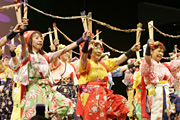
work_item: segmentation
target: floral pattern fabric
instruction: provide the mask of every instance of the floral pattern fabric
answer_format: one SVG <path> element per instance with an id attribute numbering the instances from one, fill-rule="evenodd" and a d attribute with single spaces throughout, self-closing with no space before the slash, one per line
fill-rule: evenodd
<path id="1" fill-rule="evenodd" d="M 21 76 L 17 78 L 17 81 L 21 82 L 28 85 L 26 95 L 23 99 L 21 105 L 21 107 L 23 110 L 22 120 L 28 120 L 33 116 L 35 115 L 35 109 L 36 103 L 44 103 L 45 105 L 45 116 L 46 118 L 50 118 L 53 120 L 59 119 L 59 117 L 62 117 L 66 115 L 73 114 L 73 108 L 71 100 L 67 98 L 60 93 L 56 91 L 51 88 L 53 81 L 51 74 L 50 67 L 48 61 L 40 54 L 30 54 L 26 51 L 24 59 L 21 61 L 23 62 L 27 60 L 30 57 L 29 61 L 19 70 L 19 74 L 21 74 Z M 46 56 L 48 56 L 49 60 L 49 62 L 54 54 L 55 53 L 47 53 Z"/>
<path id="2" fill-rule="evenodd" d="M 0 112 L 1 116 L 0 120 L 10 120 L 13 107 L 12 92 L 12 79 L 8 78 L 7 79 L 5 83 L 4 88 L 2 91 L 2 93 L 0 93 Z"/>
<path id="3" fill-rule="evenodd" d="M 180 72 L 178 72 L 175 79 L 176 84 L 175 84 L 174 88 L 175 90 L 175 94 L 177 94 L 180 98 Z M 178 115 L 173 119 L 176 120 L 180 120 L 180 114 Z"/>
<path id="4" fill-rule="evenodd" d="M 144 78 L 147 90 L 148 90 L 148 100 L 149 108 L 151 111 L 151 119 L 162 119 L 163 115 L 163 114 L 167 114 L 169 119 L 171 106 L 170 102 L 169 93 L 169 87 L 175 86 L 174 85 L 174 77 L 173 79 L 174 74 L 178 72 L 180 69 L 178 66 L 179 66 L 180 62 L 179 60 L 174 60 L 170 62 L 163 64 L 159 62 L 159 63 L 152 59 L 151 60 L 151 65 L 148 64 L 145 59 L 144 59 L 141 64 L 140 68 L 141 74 Z M 166 110 L 163 110 L 163 105 L 166 105 Z"/>
<path id="5" fill-rule="evenodd" d="M 78 85 L 78 79 L 77 79 L 75 71 L 72 65 L 67 62 L 65 62 L 65 63 L 60 60 L 57 61 L 59 62 L 57 66 L 54 66 L 53 62 L 51 65 L 52 70 L 52 74 L 54 81 L 55 85 L 54 86 L 56 90 L 62 94 L 67 98 L 71 99 L 71 100 L 73 104 L 74 110 L 75 112 L 76 111 L 77 95 L 77 90 L 76 86 Z M 72 116 L 67 116 L 72 119 L 78 120 L 78 116 L 77 116 L 74 111 L 74 113 Z"/>
<path id="6" fill-rule="evenodd" d="M 81 74 L 79 81 L 80 88 L 79 90 L 78 103 L 76 113 L 83 116 L 83 119 L 88 120 L 96 119 L 103 120 L 118 118 L 119 119 L 126 119 L 127 113 L 129 112 L 129 108 L 127 100 L 122 96 L 113 94 L 113 91 L 107 88 L 108 76 L 107 70 L 106 69 L 103 65 L 99 63 L 97 64 L 91 60 L 88 60 L 86 70 L 82 70 L 81 67 L 79 69 L 80 73 L 86 73 L 82 75 Z M 114 67 L 117 60 L 116 58 L 114 59 L 110 59 L 104 62 L 104 63 L 109 71 L 112 71 L 118 68 Z M 88 69 L 88 72 L 84 72 L 87 71 Z"/>

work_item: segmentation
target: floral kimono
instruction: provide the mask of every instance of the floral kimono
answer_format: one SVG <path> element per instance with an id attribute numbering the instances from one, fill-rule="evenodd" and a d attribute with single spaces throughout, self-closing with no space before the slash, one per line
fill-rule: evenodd
<path id="1" fill-rule="evenodd" d="M 102 120 L 112 119 L 116 118 L 120 119 L 125 120 L 128 112 L 129 112 L 129 109 L 127 101 L 123 96 L 113 94 L 113 91 L 107 88 L 108 78 L 108 72 L 115 70 L 118 67 L 114 67 L 117 60 L 115 57 L 114 59 L 110 59 L 104 62 L 98 64 L 91 60 L 87 60 L 87 65 L 85 70 L 82 69 L 80 63 L 79 71 L 81 75 L 80 74 L 79 85 L 79 90 L 77 107 L 76 112 L 77 114 L 82 115 L 84 120 L 93 120 L 97 119 Z"/>
<path id="2" fill-rule="evenodd" d="M 141 75 L 142 76 L 144 77 L 145 85 L 146 83 L 146 88 L 148 91 L 148 97 L 149 111 L 151 115 L 151 120 L 162 119 L 169 119 L 171 110 L 171 107 L 169 95 L 169 87 L 175 86 L 174 85 L 173 78 L 173 74 L 176 74 L 180 69 L 178 67 L 180 63 L 180 61 L 178 60 L 173 60 L 170 62 L 165 63 L 163 64 L 159 62 L 159 63 L 152 59 L 151 60 L 151 65 L 148 64 L 144 58 L 140 67 Z"/>
<path id="3" fill-rule="evenodd" d="M 74 66 L 67 62 L 65 62 L 65 63 L 60 60 L 58 60 L 58 65 L 56 66 L 54 66 L 53 62 L 51 65 L 52 70 L 52 74 L 54 81 L 54 85 L 55 89 L 66 97 L 70 99 L 73 103 L 74 110 L 76 111 L 77 95 L 77 88 L 76 88 L 78 85 L 78 79 L 77 79 L 75 71 Z M 73 119 L 74 118 L 78 119 L 78 116 L 74 113 L 71 118 Z M 68 117 L 70 117 L 69 115 Z"/>
<path id="4" fill-rule="evenodd" d="M 48 53 L 43 55 L 34 53 L 35 54 L 29 54 L 26 50 L 25 56 L 22 62 L 27 61 L 26 65 L 23 66 L 19 71 L 19 75 L 16 79 L 16 81 L 21 83 L 25 85 L 27 85 L 27 89 L 26 96 L 22 99 L 21 106 L 23 110 L 22 120 L 28 120 L 36 114 L 36 110 L 35 107 L 37 103 L 44 103 L 45 105 L 45 116 L 46 118 L 50 118 L 53 120 L 60 119 L 60 117 L 71 114 L 73 114 L 73 108 L 72 103 L 70 100 L 60 93 L 52 89 L 52 85 L 53 81 L 51 77 L 49 62 L 54 54 L 52 53 Z"/>
<path id="5" fill-rule="evenodd" d="M 141 77 L 140 72 L 138 68 L 137 68 L 132 78 L 133 80 L 132 79 L 133 83 L 133 88 L 135 91 L 134 100 L 133 98 L 135 113 L 135 117 L 139 120 L 149 120 L 150 118 L 151 117 L 147 114 L 146 109 L 146 92 L 144 80 L 142 76 Z"/>
<path id="6" fill-rule="evenodd" d="M 174 87 L 175 91 L 175 95 L 176 93 L 179 97 L 180 95 L 180 72 L 178 72 L 175 77 L 175 82 L 174 80 L 175 84 Z M 180 114 L 176 115 L 175 116 L 174 120 L 180 120 Z"/>
<path id="7" fill-rule="evenodd" d="M 13 71 L 8 67 L 3 66 L 5 65 L 0 65 L 0 83 L 2 84 L 0 84 L 2 91 L 1 89 L 0 96 L 0 108 L 1 120 L 9 120 L 11 117 L 12 110 L 13 106 L 12 93 L 12 85 Z"/>

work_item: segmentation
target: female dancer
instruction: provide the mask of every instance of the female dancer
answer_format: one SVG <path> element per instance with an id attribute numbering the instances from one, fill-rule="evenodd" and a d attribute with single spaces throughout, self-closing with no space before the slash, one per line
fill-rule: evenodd
<path id="1" fill-rule="evenodd" d="M 72 99 L 71 100 L 73 104 L 74 109 L 76 112 L 77 95 L 77 90 L 76 86 L 78 86 L 78 79 L 77 79 L 75 71 L 73 65 L 71 65 L 68 61 L 69 55 L 70 57 L 70 52 L 66 52 L 66 53 L 62 55 L 53 62 L 51 64 L 52 75 L 54 80 L 54 85 L 55 89 L 66 97 L 70 99 Z M 68 118 L 69 120 L 73 119 L 78 120 L 79 117 L 74 112 L 72 116 L 68 116 Z M 61 44 L 58 46 L 58 50 L 60 50 L 66 47 L 66 46 Z"/>
<path id="2" fill-rule="evenodd" d="M 115 70 L 118 66 L 134 53 L 134 51 L 139 50 L 140 46 L 139 44 L 135 44 L 127 53 L 123 54 L 117 58 L 107 60 L 102 63 L 98 63 L 101 56 L 103 48 L 102 43 L 101 41 L 97 40 L 91 40 L 90 44 L 90 46 L 88 41 L 85 42 L 83 47 L 81 56 L 80 61 L 79 71 L 81 75 L 80 74 L 79 83 L 79 88 L 78 101 L 77 106 L 76 113 L 84 117 L 83 118 L 83 119 L 88 120 L 96 119 L 103 120 L 116 118 L 119 119 L 126 119 L 127 114 L 129 111 L 129 109 L 127 101 L 123 96 L 119 95 L 114 95 L 112 90 L 111 90 L 107 88 L 108 76 L 108 72 Z M 89 45 L 90 61 L 88 58 L 88 44 Z"/>
<path id="3" fill-rule="evenodd" d="M 27 90 L 26 95 L 23 99 L 21 105 L 23 109 L 23 113 L 22 118 L 24 120 L 28 120 L 33 116 L 35 115 L 35 107 L 36 103 L 44 103 L 46 108 L 45 113 L 45 117 L 47 118 L 51 118 L 52 120 L 57 119 L 61 119 L 63 116 L 72 114 L 73 112 L 72 102 L 67 98 L 60 93 L 52 89 L 51 86 L 53 85 L 52 78 L 49 65 L 48 64 L 57 58 L 61 55 L 72 49 L 76 47 L 85 40 L 86 40 L 86 33 L 83 34 L 82 38 L 79 39 L 75 42 L 69 45 L 63 49 L 53 53 L 45 53 L 42 49 L 44 40 L 43 39 L 42 34 L 38 31 L 26 31 L 22 36 L 22 32 L 20 35 L 21 39 L 22 52 L 20 54 L 22 63 L 26 65 L 19 70 L 19 76 L 16 78 L 18 82 L 20 82 L 27 85 Z M 21 24 L 20 24 L 12 31 L 16 32 L 20 31 L 20 27 L 22 29 L 25 27 Z M 23 20 L 24 24 L 26 24 L 27 20 Z M 26 45 L 27 42 L 27 47 Z"/>
<path id="4" fill-rule="evenodd" d="M 165 47 L 162 43 L 157 41 L 155 43 L 153 39 L 149 39 L 147 44 L 146 51 L 144 59 L 141 64 L 140 68 L 141 76 L 144 77 L 144 81 L 146 85 L 146 89 L 148 90 L 148 96 L 149 112 L 151 116 L 151 120 L 162 119 L 166 120 L 169 119 L 170 115 L 170 108 L 169 91 L 169 87 L 170 87 L 174 86 L 173 77 L 172 73 L 173 74 L 176 74 L 180 69 L 180 61 L 178 60 L 173 60 L 164 64 L 163 65 L 160 61 L 164 55 Z"/>

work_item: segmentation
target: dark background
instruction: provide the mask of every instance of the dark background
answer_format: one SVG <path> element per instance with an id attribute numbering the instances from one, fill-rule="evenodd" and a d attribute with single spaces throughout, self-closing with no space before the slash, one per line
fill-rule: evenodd
<path id="1" fill-rule="evenodd" d="M 29 4 L 47 13 L 54 15 L 65 17 L 75 16 L 79 16 L 81 12 L 85 10 L 87 15 L 88 12 L 92 12 L 92 18 L 109 24 L 113 26 L 117 27 L 121 29 L 127 29 L 136 28 L 136 25 L 140 22 L 142 23 L 145 30 L 141 35 L 141 46 L 143 46 L 147 41 L 149 37 L 147 26 L 148 22 L 152 20 L 154 21 L 154 25 L 160 30 L 165 33 L 173 35 L 180 35 L 180 0 L 143 0 L 139 1 L 131 0 L 72 0 L 29 0 Z M 74 41 L 80 37 L 84 31 L 81 19 L 66 20 L 53 18 L 44 15 L 33 10 L 29 7 L 28 12 L 29 24 L 28 29 L 33 29 L 41 31 L 43 33 L 47 32 L 49 27 L 53 28 L 52 23 L 56 22 L 58 28 Z M 124 51 L 128 50 L 136 41 L 136 33 L 128 33 L 116 31 L 110 29 L 104 26 L 102 26 L 92 21 L 93 31 L 94 34 L 97 28 L 98 29 L 103 32 L 100 35 L 100 39 L 103 39 L 103 41 L 112 47 L 119 50 Z M 154 30 L 154 40 L 163 42 L 167 49 L 164 56 L 168 57 L 168 53 L 173 51 L 175 44 L 179 45 L 180 39 L 176 39 L 165 37 Z M 113 86 L 114 93 L 120 94 L 127 97 L 126 92 L 126 87 L 121 81 L 124 76 L 118 78 L 114 78 L 115 86 Z M 70 43 L 58 32 L 58 36 L 61 43 L 66 45 Z M 49 52 L 49 36 L 46 36 L 44 46 L 45 51 Z M 120 54 L 112 51 L 105 47 L 105 51 L 111 51 L 111 57 L 118 57 Z M 78 47 L 73 51 L 79 52 Z M 73 56 L 80 57 L 74 54 Z M 167 61 L 166 59 L 161 61 Z M 126 65 L 126 62 L 122 63 Z M 141 54 L 142 57 L 142 51 Z"/>

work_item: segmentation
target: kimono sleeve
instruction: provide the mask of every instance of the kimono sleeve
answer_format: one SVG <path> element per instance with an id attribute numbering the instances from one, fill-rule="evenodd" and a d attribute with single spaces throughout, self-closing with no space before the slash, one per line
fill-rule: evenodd
<path id="1" fill-rule="evenodd" d="M 166 68 L 168 65 L 168 68 L 172 75 L 176 77 L 176 75 L 180 70 L 180 66 L 179 68 L 180 64 L 180 60 L 172 60 L 171 62 L 167 62 L 164 64 L 167 64 Z"/>
<path id="2" fill-rule="evenodd" d="M 113 76 L 112 74 L 112 76 L 115 77 L 119 77 L 123 75 L 123 72 L 120 72 L 121 68 L 120 65 L 116 70 L 112 71 Z"/>
<path id="3" fill-rule="evenodd" d="M 16 65 L 14 63 L 12 58 L 11 58 L 9 63 L 9 67 L 14 71 L 17 71 L 18 70 L 20 66 L 20 61 L 18 57 L 18 61 Z"/>
<path id="4" fill-rule="evenodd" d="M 155 63 L 151 58 L 151 65 L 149 65 L 145 59 L 143 59 L 141 64 L 140 67 L 140 72 L 141 76 L 146 77 L 149 81 L 150 79 L 150 81 L 155 79 L 157 75 L 155 74 L 157 74 L 154 69 L 155 65 Z"/>
<path id="5" fill-rule="evenodd" d="M 116 70 L 118 67 L 119 66 L 115 67 L 116 61 L 117 63 L 118 58 L 111 58 L 113 59 L 109 59 L 105 61 L 104 60 L 104 64 L 107 66 L 108 72 L 110 72 Z"/>
<path id="6" fill-rule="evenodd" d="M 80 59 L 79 66 L 79 71 L 81 74 L 85 74 L 89 72 L 87 71 L 89 71 L 91 66 L 90 63 L 89 59 L 88 58 L 87 61 L 86 69 L 83 70 L 81 66 L 82 66 L 81 60 Z"/>

